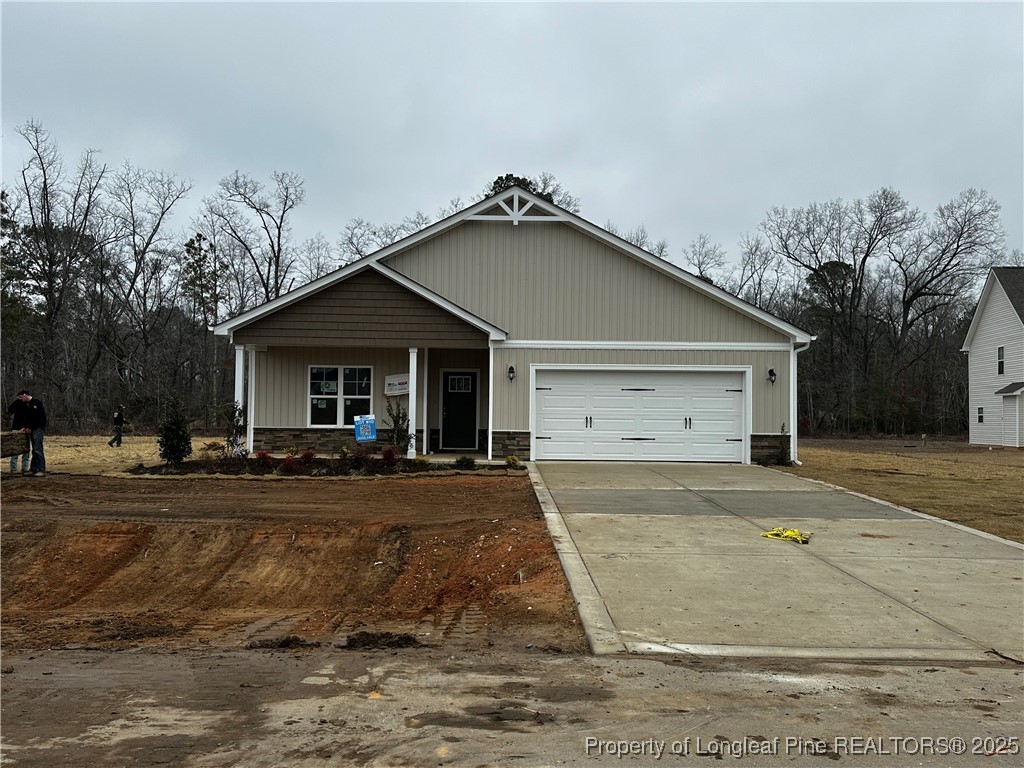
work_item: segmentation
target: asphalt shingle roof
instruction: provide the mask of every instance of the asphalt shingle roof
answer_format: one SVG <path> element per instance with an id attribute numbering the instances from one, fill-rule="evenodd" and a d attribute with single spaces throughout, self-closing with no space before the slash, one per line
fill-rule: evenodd
<path id="1" fill-rule="evenodd" d="M 993 271 L 1019 317 L 1024 321 L 1024 267 L 994 267 Z"/>

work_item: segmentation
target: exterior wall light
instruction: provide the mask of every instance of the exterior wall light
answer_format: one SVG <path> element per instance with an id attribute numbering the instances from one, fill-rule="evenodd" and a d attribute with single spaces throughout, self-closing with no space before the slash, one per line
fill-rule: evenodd
<path id="1" fill-rule="evenodd" d="M 768 369 L 768 379 L 773 386 L 776 381 L 777 375 L 774 369 Z"/>
<path id="2" fill-rule="evenodd" d="M 509 381 L 513 381 L 516 376 L 516 371 L 514 366 L 509 366 L 507 372 L 507 376 Z"/>

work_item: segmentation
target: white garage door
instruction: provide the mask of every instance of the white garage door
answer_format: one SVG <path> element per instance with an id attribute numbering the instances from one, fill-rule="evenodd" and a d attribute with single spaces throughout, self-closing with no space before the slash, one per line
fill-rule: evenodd
<path id="1" fill-rule="evenodd" d="M 535 459 L 739 462 L 744 460 L 743 378 L 742 372 L 693 372 L 626 370 L 591 370 L 541 369 L 536 372 L 535 411 Z"/>

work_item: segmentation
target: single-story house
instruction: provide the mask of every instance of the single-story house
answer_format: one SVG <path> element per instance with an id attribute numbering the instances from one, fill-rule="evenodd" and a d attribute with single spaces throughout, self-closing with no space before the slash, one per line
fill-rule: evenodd
<path id="1" fill-rule="evenodd" d="M 1024 448 L 1024 330 L 1024 267 L 995 267 L 990 270 L 962 348 L 968 355 L 969 385 L 969 444 Z"/>
<path id="2" fill-rule="evenodd" d="M 216 326 L 215 333 L 228 336 L 236 351 L 236 398 L 246 406 L 249 450 L 283 451 L 290 447 L 334 453 L 342 441 L 352 442 L 355 417 L 372 413 L 383 427 L 386 391 L 400 393 L 416 435 L 408 455 L 441 451 L 538 459 L 748 462 L 779 457 L 796 458 L 797 354 L 810 344 L 812 335 L 522 189 L 513 187 L 325 276 Z"/>

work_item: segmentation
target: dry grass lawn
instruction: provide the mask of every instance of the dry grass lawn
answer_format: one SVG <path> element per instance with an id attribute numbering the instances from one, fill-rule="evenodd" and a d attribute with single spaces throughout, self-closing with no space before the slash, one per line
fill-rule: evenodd
<path id="1" fill-rule="evenodd" d="M 845 440 L 803 439 L 800 444 L 801 466 L 786 469 L 794 474 L 820 480 L 1020 542 L 1024 542 L 1024 451 L 972 448 L 961 442 L 931 441 L 926 444 L 909 440 Z M 48 436 L 46 446 L 48 469 L 53 472 L 94 475 L 117 475 L 140 463 L 152 465 L 160 462 L 155 436 L 128 436 L 119 450 L 106 446 L 107 436 Z M 199 456 L 204 443 L 217 438 L 194 438 L 194 456 Z"/>
<path id="2" fill-rule="evenodd" d="M 969 447 L 965 443 L 937 441 L 924 444 L 911 440 L 823 440 L 805 439 L 800 442 L 799 452 L 803 466 L 787 468 L 793 474 L 834 484 L 947 520 L 1024 543 L 1024 451 Z"/>

